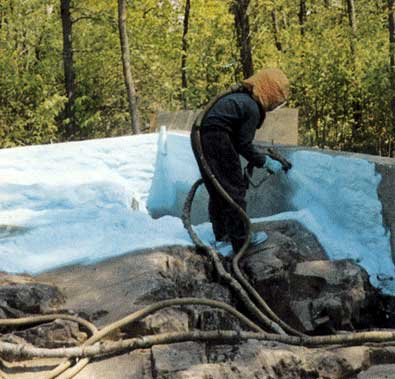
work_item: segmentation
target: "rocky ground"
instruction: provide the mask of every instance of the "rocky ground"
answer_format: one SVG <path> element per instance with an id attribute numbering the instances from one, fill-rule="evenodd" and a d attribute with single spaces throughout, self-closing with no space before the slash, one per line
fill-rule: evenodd
<path id="1" fill-rule="evenodd" d="M 88 319 L 101 327 L 156 301 L 178 297 L 203 297 L 222 301 L 246 312 L 239 300 L 224 284 L 220 283 L 209 259 L 194 249 L 176 246 L 130 254 L 90 266 L 71 266 L 43 274 L 37 277 L 0 275 L 0 317 L 4 318 L 63 311 L 72 312 Z M 278 315 L 295 328 L 312 335 L 375 328 L 395 328 L 394 303 L 392 298 L 381 295 L 369 283 L 367 273 L 359 266 L 348 260 L 328 261 L 322 248 L 316 239 L 298 223 L 281 221 L 262 224 L 257 227 L 267 231 L 269 238 L 259 249 L 249 252 L 240 265 L 254 286 Z M 74 378 L 79 379 L 103 378 L 164 379 L 236 379 L 318 378 L 332 379 L 343 378 L 374 379 L 395 378 L 395 346 L 385 346 L 335 347 L 310 349 L 269 342 L 250 341 L 224 346 L 213 343 L 185 342 L 168 345 L 158 345 L 146 350 L 138 350 L 94 361 Z M 221 329 L 243 330 L 239 321 L 221 311 L 199 306 L 183 306 L 162 310 L 117 332 L 111 339 L 120 336 L 139 336 L 168 331 L 210 330 Z M 37 346 L 57 347 L 77 345 L 87 339 L 87 333 L 71 321 L 55 321 L 47 324 L 14 330 L 3 328 L 1 338 L 6 341 L 31 343 Z M 3 370 L 11 378 L 42 378 L 44 370 L 51 368 L 56 361 L 48 361 L 3 363 Z"/>

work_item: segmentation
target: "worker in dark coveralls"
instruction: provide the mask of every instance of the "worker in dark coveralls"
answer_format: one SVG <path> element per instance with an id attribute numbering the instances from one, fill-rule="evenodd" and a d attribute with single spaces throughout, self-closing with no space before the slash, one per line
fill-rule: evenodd
<path id="1" fill-rule="evenodd" d="M 203 151 L 207 162 L 216 178 L 231 197 L 242 209 L 246 210 L 246 194 L 247 186 L 244 179 L 239 155 L 243 156 L 249 163 L 258 168 L 266 167 L 274 172 L 280 171 L 282 167 L 280 163 L 263 154 L 252 144 L 256 131 L 263 123 L 266 113 L 271 111 L 285 103 L 289 89 L 289 82 L 284 73 L 278 69 L 264 69 L 242 82 L 243 88 L 240 92 L 230 93 L 219 99 L 205 116 L 201 126 L 201 139 Z M 216 190 L 205 173 L 201 170 L 202 176 L 209 194 L 209 215 L 216 241 L 230 241 L 234 253 L 240 250 L 247 236 L 247 229 L 238 212 L 231 207 Z M 250 245 L 257 245 L 265 241 L 267 237 L 263 231 L 253 234 Z"/>

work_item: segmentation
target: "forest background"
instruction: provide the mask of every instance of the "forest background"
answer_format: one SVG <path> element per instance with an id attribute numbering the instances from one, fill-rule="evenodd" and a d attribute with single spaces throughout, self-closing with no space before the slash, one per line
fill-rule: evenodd
<path id="1" fill-rule="evenodd" d="M 291 80 L 290 106 L 300 108 L 300 144 L 392 156 L 395 149 L 395 69 L 394 0 L 101 0 L 0 0 L 0 147 L 8 147 L 123 135 L 148 131 L 151 114 L 160 110 L 170 111 L 201 108 L 213 96 L 263 67 L 281 67 Z"/>

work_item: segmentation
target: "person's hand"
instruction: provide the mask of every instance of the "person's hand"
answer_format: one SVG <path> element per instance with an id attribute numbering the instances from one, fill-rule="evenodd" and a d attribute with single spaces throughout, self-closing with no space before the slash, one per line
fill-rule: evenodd
<path id="1" fill-rule="evenodd" d="M 271 173 L 273 174 L 278 172 L 282 170 L 283 168 L 282 164 L 278 161 L 273 159 L 268 156 L 266 156 L 266 159 L 264 167 Z"/>

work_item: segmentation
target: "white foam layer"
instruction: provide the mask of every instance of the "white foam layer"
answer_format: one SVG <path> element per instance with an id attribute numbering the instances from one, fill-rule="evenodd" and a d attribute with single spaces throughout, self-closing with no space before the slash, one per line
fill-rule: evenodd
<path id="1" fill-rule="evenodd" d="M 331 155 L 315 152 L 299 151 L 292 154 L 291 158 L 294 168 L 287 174 L 294 192 L 292 202 L 298 212 L 289 212 L 259 220 L 292 219 L 299 221 L 315 234 L 331 259 L 352 259 L 367 270 L 373 285 L 381 288 L 386 292 L 395 293 L 395 269 L 391 256 L 390 237 L 383 227 L 382 207 L 377 190 L 381 179 L 380 175 L 376 174 L 374 164 L 361 159 Z"/>
<path id="2" fill-rule="evenodd" d="M 177 194 L 182 193 L 187 194 L 194 182 L 200 178 L 200 173 L 189 142 L 189 138 L 183 135 L 171 134 L 167 134 L 165 128 L 162 128 L 158 138 L 158 149 L 155 167 L 155 171 L 147 203 L 147 207 L 151 214 L 169 214 L 176 205 L 177 198 Z"/>
<path id="3" fill-rule="evenodd" d="M 188 245 L 192 243 L 178 218 L 166 216 L 154 221 L 146 211 L 146 200 L 149 208 L 171 209 L 174 205 L 177 190 L 186 193 L 200 175 L 187 136 L 162 133 L 157 151 L 158 134 L 154 134 L 51 145 L 0 150 L 0 224 L 26 228 L 25 233 L 0 235 L 0 271 L 36 273 L 72 263 L 87 263 L 141 249 L 175 244 Z M 269 219 L 296 219 L 315 233 L 332 259 L 352 258 L 366 268 L 374 285 L 383 287 L 386 292 L 394 293 L 394 266 L 391 259 L 389 237 L 383 228 L 381 206 L 377 193 L 380 177 L 375 173 L 374 165 L 364 160 L 332 156 L 300 150 L 290 157 L 294 165 L 288 176 L 290 184 L 294 191 L 293 202 L 297 211 L 274 216 Z M 213 241 L 211 225 L 206 223 L 196 228 L 206 242 Z M 134 211 L 131 207 L 133 197 L 140 203 L 140 211 Z"/>
<path id="4" fill-rule="evenodd" d="M 383 226 L 382 207 L 377 191 L 381 178 L 375 171 L 375 165 L 365 160 L 308 151 L 298 151 L 289 156 L 294 168 L 287 175 L 293 195 L 291 200 L 297 211 L 284 213 L 267 218 L 257 218 L 254 222 L 276 219 L 293 219 L 302 223 L 317 236 L 331 259 L 353 259 L 368 271 L 373 285 L 381 288 L 386 292 L 395 293 L 395 268 L 391 257 L 390 238 Z M 199 175 L 198 169 L 187 137 L 170 135 L 166 139 L 166 155 L 158 155 L 157 167 L 148 203 L 149 210 L 161 209 L 161 213 L 170 212 L 176 201 L 176 192 L 186 194 Z"/>

